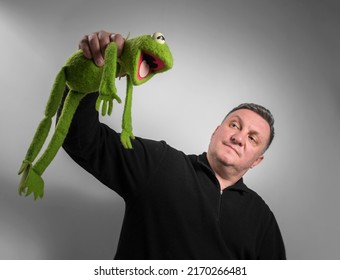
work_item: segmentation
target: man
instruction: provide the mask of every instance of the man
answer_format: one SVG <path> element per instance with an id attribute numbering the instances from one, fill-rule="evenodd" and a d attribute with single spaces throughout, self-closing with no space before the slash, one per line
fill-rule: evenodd
<path id="1" fill-rule="evenodd" d="M 263 200 L 243 183 L 242 177 L 247 171 L 260 163 L 264 157 L 264 153 L 271 143 L 274 136 L 273 117 L 267 109 L 255 104 L 243 104 L 231 111 L 213 133 L 207 152 L 200 155 L 187 155 L 169 146 L 163 141 L 153 141 L 136 137 L 133 141 L 133 149 L 127 150 L 122 147 L 118 133 L 99 121 L 95 105 L 98 94 L 94 93 L 85 97 L 78 108 L 63 147 L 76 162 L 104 184 L 119 194 L 125 200 L 126 208 L 120 238 L 115 258 L 120 259 L 285 259 L 285 249 L 279 228 L 272 212 Z M 124 40 L 120 34 L 113 36 L 109 32 L 101 31 L 84 37 L 79 45 L 86 57 L 93 60 L 100 66 L 105 63 L 103 54 L 106 46 L 110 41 L 115 41 L 119 47 L 119 53 L 123 52 Z"/>

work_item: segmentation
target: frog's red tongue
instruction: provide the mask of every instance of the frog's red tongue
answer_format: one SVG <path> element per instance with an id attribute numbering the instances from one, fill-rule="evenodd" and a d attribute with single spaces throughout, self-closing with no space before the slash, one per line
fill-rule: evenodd
<path id="1" fill-rule="evenodd" d="M 143 60 L 140 64 L 139 68 L 139 72 L 138 73 L 140 78 L 142 79 L 148 76 L 150 72 L 150 67 L 146 60 Z"/>

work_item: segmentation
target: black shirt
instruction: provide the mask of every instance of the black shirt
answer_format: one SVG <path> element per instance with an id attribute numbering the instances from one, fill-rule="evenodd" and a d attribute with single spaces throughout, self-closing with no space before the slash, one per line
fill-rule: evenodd
<path id="1" fill-rule="evenodd" d="M 126 208 L 120 237 L 115 259 L 285 259 L 285 249 L 279 228 L 272 212 L 260 196 L 246 186 L 241 178 L 236 184 L 225 189 L 221 192 L 219 183 L 210 167 L 205 153 L 198 155 L 187 155 L 171 147 L 164 142 L 137 138 L 132 142 L 133 150 L 125 150 L 120 143 L 119 134 L 104 124 L 100 123 L 95 108 L 96 94 L 89 94 L 82 101 L 76 113 L 63 147 L 75 161 L 104 184 L 119 194 L 125 200 Z"/>

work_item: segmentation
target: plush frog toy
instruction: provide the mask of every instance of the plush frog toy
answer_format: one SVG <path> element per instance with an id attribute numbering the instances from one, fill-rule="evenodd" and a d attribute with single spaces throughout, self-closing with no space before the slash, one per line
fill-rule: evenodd
<path id="1" fill-rule="evenodd" d="M 121 103 L 120 99 L 116 92 L 115 77 L 126 76 L 127 84 L 125 104 L 122 120 L 121 144 L 127 149 L 132 149 L 131 139 L 133 139 L 131 111 L 133 86 L 143 84 L 152 78 L 155 74 L 160 73 L 172 68 L 173 64 L 172 55 L 162 33 L 157 32 L 152 35 L 144 35 L 126 40 L 121 58 L 117 57 L 118 48 L 115 42 L 108 44 L 105 53 L 105 63 L 103 67 L 96 66 L 93 61 L 85 58 L 81 50 L 79 50 L 69 57 L 65 64 L 56 76 L 45 110 L 45 115 L 38 127 L 19 171 L 22 176 L 19 185 L 19 194 L 25 193 L 28 197 L 32 192 L 35 199 L 44 197 L 44 183 L 41 177 L 44 171 L 54 158 L 65 139 L 74 114 L 82 98 L 90 93 L 100 91 L 96 104 L 96 109 L 104 115 L 111 115 L 114 99 Z M 66 85 L 69 89 L 61 114 L 53 135 L 45 151 L 33 166 L 33 162 L 41 150 L 51 128 L 52 118 L 56 113 L 61 103 Z"/>

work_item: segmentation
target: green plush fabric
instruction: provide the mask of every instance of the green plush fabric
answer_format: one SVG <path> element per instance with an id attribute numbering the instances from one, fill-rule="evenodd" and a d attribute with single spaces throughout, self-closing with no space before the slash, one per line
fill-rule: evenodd
<path id="1" fill-rule="evenodd" d="M 99 96 L 95 107 L 104 116 L 112 113 L 114 99 L 121 104 L 121 100 L 117 93 L 115 82 L 115 77 L 127 76 L 127 83 L 125 103 L 122 121 L 121 143 L 127 150 L 132 148 L 131 140 L 134 136 L 132 130 L 132 120 L 131 113 L 133 85 L 139 85 L 145 83 L 156 74 L 169 70 L 173 65 L 173 58 L 162 34 L 157 32 L 152 35 L 143 35 L 132 39 L 126 40 L 123 53 L 120 59 L 117 58 L 117 45 L 113 42 L 108 45 L 105 52 L 105 63 L 103 67 L 97 67 L 92 60 L 86 59 L 80 49 L 70 56 L 56 77 L 45 109 L 45 114 L 36 131 L 18 173 L 22 176 L 19 185 L 19 194 L 34 195 L 34 199 L 42 198 L 44 194 L 44 182 L 41 176 L 56 155 L 64 141 L 73 117 L 81 99 L 89 93 L 99 91 Z M 52 119 L 61 104 L 65 86 L 70 89 L 64 104 L 57 126 L 47 147 L 35 164 L 32 164 L 41 151 L 51 128 Z"/>

